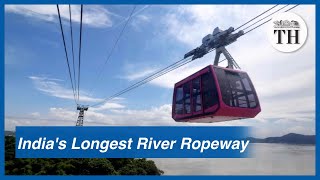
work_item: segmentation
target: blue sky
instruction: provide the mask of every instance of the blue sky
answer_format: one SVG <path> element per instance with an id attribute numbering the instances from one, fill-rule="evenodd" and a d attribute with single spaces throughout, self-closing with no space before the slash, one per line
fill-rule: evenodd
<path id="1" fill-rule="evenodd" d="M 101 69 L 115 41 L 134 5 L 84 5 L 82 60 L 80 95 L 83 104 L 92 104 L 117 92 L 149 74 L 182 58 L 185 53 L 200 45 L 202 37 L 212 32 L 216 25 L 223 29 L 231 26 L 235 28 L 273 5 L 238 5 L 230 6 L 190 5 L 186 6 L 174 5 L 163 6 L 159 5 L 138 5 L 111 57 L 104 69 L 100 81 L 96 80 Z M 16 125 L 74 125 L 76 121 L 76 112 L 71 89 L 57 14 L 55 5 L 6 5 L 5 10 L 5 97 L 6 129 L 12 130 Z M 209 124 L 213 125 L 247 125 L 254 126 L 257 131 L 257 136 L 280 135 L 290 132 L 314 134 L 315 108 L 315 46 L 314 35 L 315 14 L 314 6 L 306 6 L 302 5 L 293 10 L 305 20 L 309 30 L 308 38 L 303 48 L 293 53 L 282 53 L 272 48 L 267 38 L 267 25 L 243 37 L 227 48 L 231 53 L 243 70 L 247 71 L 255 84 L 261 103 L 262 111 L 255 119 Z M 214 54 L 210 53 L 204 57 L 112 101 L 95 108 L 91 108 L 86 114 L 85 125 L 190 125 L 185 123 L 175 123 L 171 117 L 171 108 L 172 88 L 174 83 L 213 62 Z M 75 57 L 77 61 L 79 32 L 80 6 L 72 6 L 74 35 Z M 70 61 L 72 60 L 67 6 L 60 6 Z"/>

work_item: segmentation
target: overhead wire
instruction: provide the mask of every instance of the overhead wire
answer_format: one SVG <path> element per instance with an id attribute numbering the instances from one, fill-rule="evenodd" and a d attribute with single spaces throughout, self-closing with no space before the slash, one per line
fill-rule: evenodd
<path id="1" fill-rule="evenodd" d="M 77 95 L 78 99 L 78 102 L 80 102 L 80 79 L 81 75 L 80 77 L 81 71 L 81 55 L 82 39 L 82 27 L 83 11 L 83 6 L 81 3 L 80 20 L 80 33 L 79 37 L 80 35 L 79 40 L 79 54 L 78 69 L 78 97 Z"/>
<path id="2" fill-rule="evenodd" d="M 192 57 L 189 57 L 182 59 L 175 63 L 145 78 L 127 88 L 114 95 L 107 98 L 103 101 L 97 103 L 93 105 L 90 106 L 93 107 L 94 107 L 121 95 L 136 88 L 153 80 L 176 69 L 177 69 L 195 60 L 196 59 L 192 59 Z M 216 49 L 212 49 L 207 52 L 209 53 L 215 50 Z M 182 61 L 183 60 L 185 61 Z"/>
<path id="3" fill-rule="evenodd" d="M 149 76 L 143 79 L 127 88 L 116 94 L 106 99 L 109 100 L 110 100 L 131 90 L 140 86 L 157 78 L 174 70 L 186 64 L 191 62 L 195 60 L 191 58 L 193 57 L 189 57 L 182 59 L 179 61 Z M 97 103 L 91 106 L 96 106 L 104 102 L 105 101 L 101 101 L 103 102 Z M 209 53 L 215 50 L 216 49 L 212 49 L 207 52 Z"/>
<path id="4" fill-rule="evenodd" d="M 107 57 L 107 58 L 101 68 L 99 72 L 98 73 L 98 77 L 96 79 L 94 84 L 93 84 L 89 94 L 92 94 L 93 90 L 94 92 L 95 83 L 99 82 L 101 78 L 103 71 L 107 63 L 110 59 L 116 47 L 128 24 L 131 19 L 134 12 L 136 8 L 136 6 L 135 4 L 131 11 L 126 21 L 119 34 L 110 51 Z"/>
<path id="5" fill-rule="evenodd" d="M 192 57 L 189 57 L 185 59 L 180 59 L 182 60 L 178 61 L 180 63 L 174 63 L 174 65 L 171 65 L 141 80 L 134 84 L 119 92 L 107 98 L 102 101 L 95 104 L 91 105 L 91 107 L 94 107 L 99 105 L 123 94 L 142 85 L 155 79 L 176 69 L 192 61 Z M 183 60 L 185 61 L 180 61 Z"/>
<path id="6" fill-rule="evenodd" d="M 268 9 L 256 16 L 245 23 L 241 25 L 232 31 L 235 31 L 246 25 L 254 20 L 259 17 L 273 9 L 279 5 L 278 3 L 277 5 L 275 5 Z M 228 59 L 226 59 L 226 58 L 220 61 L 218 62 L 220 63 Z M 222 32 L 219 32 L 213 35 L 217 35 Z M 284 8 L 284 7 L 276 11 L 277 12 L 282 9 Z M 275 13 L 273 13 L 267 16 L 268 17 L 273 14 Z M 236 64 L 236 66 L 240 68 L 240 66 Z M 255 25 L 257 23 L 256 21 Z M 267 17 L 263 18 L 264 19 Z M 235 60 L 234 62 L 236 63 Z M 260 22 L 259 20 L 258 22 Z"/>
<path id="7" fill-rule="evenodd" d="M 70 29 L 71 41 L 72 53 L 73 65 L 72 67 L 73 71 L 74 87 L 78 86 L 77 85 L 76 77 L 75 72 L 75 63 L 74 54 L 74 50 L 73 35 L 72 20 L 72 15 L 71 6 L 69 3 L 69 19 Z"/>
<path id="8" fill-rule="evenodd" d="M 241 30 L 245 30 L 251 27 L 265 19 L 278 12 L 288 6 L 290 5 L 288 4 L 284 6 L 273 12 L 265 17 L 254 23 L 250 25 L 243 29 Z"/>
<path id="9" fill-rule="evenodd" d="M 136 16 L 140 13 L 144 11 L 148 8 L 152 6 L 150 5 L 145 5 L 145 6 L 138 10 L 133 13 L 131 17 L 132 18 Z M 121 21 L 113 26 L 112 25 L 112 29 L 114 29 L 118 27 L 122 24 L 126 22 L 127 21 L 129 17 L 125 18 Z"/>
<path id="10" fill-rule="evenodd" d="M 268 19 L 267 21 L 265 21 L 262 23 L 253 28 L 252 28 L 244 33 L 245 34 L 246 34 L 254 30 L 263 25 L 272 20 L 272 18 Z M 300 5 L 298 4 L 294 6 L 285 11 L 286 12 L 287 12 L 297 7 L 298 6 Z"/>
<path id="11" fill-rule="evenodd" d="M 158 71 L 155 73 L 141 80 L 125 89 L 107 98 L 102 101 L 95 104 L 91 105 L 91 107 L 94 107 L 106 102 L 107 102 L 115 98 L 140 86 L 157 78 L 174 70 L 180 67 L 193 61 L 190 56 L 189 58 L 185 58 L 178 61 L 171 65 L 170 65 L 163 69 Z M 261 26 L 267 22 L 263 22 L 263 23 L 252 29 L 248 32 L 244 33 L 246 34 L 255 29 Z M 298 5 L 295 6 L 287 10 L 286 12 L 298 6 Z M 243 24 L 249 24 L 247 23 L 252 22 L 252 20 L 250 20 L 247 22 Z M 211 49 L 207 54 L 211 52 L 216 49 Z M 266 13 L 261 13 L 261 14 L 257 16 L 260 16 Z M 238 27 L 242 27 L 245 25 L 242 25 Z M 275 7 L 277 6 L 273 6 L 272 9 L 273 9 Z M 271 14 L 266 17 L 273 15 Z M 257 17 L 253 18 L 254 19 L 258 18 Z M 221 61 L 219 62 L 221 62 L 225 60 L 225 59 Z M 267 11 L 271 10 L 271 9 L 267 10 Z M 260 22 L 261 20 L 257 21 Z M 278 9 L 277 13 L 279 11 Z M 255 25 L 257 23 L 256 21 Z"/>
<path id="12" fill-rule="evenodd" d="M 278 5 L 279 4 L 275 5 L 272 7 L 263 12 L 250 20 L 240 26 L 233 31 L 235 31 L 246 25 L 254 20 L 259 17 L 271 10 L 278 6 Z"/>
<path id="13" fill-rule="evenodd" d="M 70 67 L 69 61 L 66 45 L 65 38 L 63 30 L 61 17 L 58 3 L 56 6 L 57 6 L 58 15 L 60 24 L 60 28 L 63 41 L 65 53 L 67 65 L 68 67 L 69 76 L 71 83 L 72 88 L 75 102 L 77 104 L 76 98 L 75 91 L 73 84 L 73 83 Z"/>

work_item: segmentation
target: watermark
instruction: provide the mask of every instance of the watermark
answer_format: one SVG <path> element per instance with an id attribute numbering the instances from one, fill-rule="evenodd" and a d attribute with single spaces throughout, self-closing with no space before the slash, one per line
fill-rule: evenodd
<path id="1" fill-rule="evenodd" d="M 285 12 L 283 13 L 279 13 L 274 16 L 269 24 L 268 30 L 268 34 L 269 40 L 274 48 L 282 52 L 293 52 L 301 48 L 305 42 L 307 38 L 307 34 L 308 32 L 306 24 L 302 18 L 296 14 L 291 12 Z"/>

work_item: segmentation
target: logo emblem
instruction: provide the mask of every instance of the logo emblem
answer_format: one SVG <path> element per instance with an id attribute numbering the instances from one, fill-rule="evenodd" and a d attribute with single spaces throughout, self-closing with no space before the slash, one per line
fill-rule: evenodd
<path id="1" fill-rule="evenodd" d="M 307 38 L 307 27 L 304 21 L 301 17 L 294 13 L 290 12 L 286 12 L 284 13 L 279 13 L 274 16 L 268 28 L 268 36 L 271 43 L 274 48 L 282 52 L 293 52 L 301 48 L 305 42 Z"/>

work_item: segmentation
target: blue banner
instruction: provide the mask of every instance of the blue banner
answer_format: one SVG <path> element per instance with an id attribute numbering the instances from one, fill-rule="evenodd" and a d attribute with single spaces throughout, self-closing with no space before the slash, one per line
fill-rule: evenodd
<path id="1" fill-rule="evenodd" d="M 161 126 L 154 127 L 120 126 L 110 126 L 106 127 L 16 127 L 16 158 L 243 158 L 248 157 L 250 150 L 250 141 L 246 139 L 248 134 L 248 127 L 184 127 Z"/>

